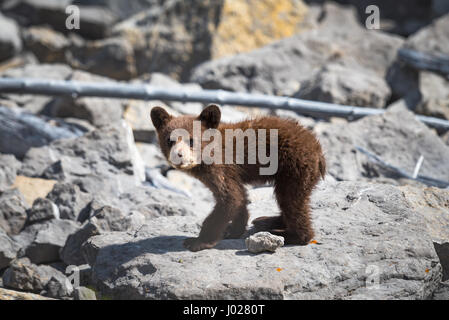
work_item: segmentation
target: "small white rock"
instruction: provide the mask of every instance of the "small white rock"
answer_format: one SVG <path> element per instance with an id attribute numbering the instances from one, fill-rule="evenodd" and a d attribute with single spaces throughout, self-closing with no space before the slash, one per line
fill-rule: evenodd
<path id="1" fill-rule="evenodd" d="M 284 246 L 284 238 L 281 236 L 277 236 L 272 234 L 268 232 L 258 232 L 245 239 L 245 243 L 248 250 L 253 253 L 258 253 L 266 251 L 273 252 L 279 247 Z"/>

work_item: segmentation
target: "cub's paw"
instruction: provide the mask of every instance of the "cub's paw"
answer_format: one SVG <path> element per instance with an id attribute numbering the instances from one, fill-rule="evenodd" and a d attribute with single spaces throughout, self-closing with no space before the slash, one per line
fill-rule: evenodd
<path id="1" fill-rule="evenodd" d="M 212 243 L 207 243 L 203 242 L 197 238 L 188 238 L 184 240 L 184 247 L 189 250 L 194 252 L 202 250 L 211 248 L 215 246 L 216 244 L 216 242 Z"/>

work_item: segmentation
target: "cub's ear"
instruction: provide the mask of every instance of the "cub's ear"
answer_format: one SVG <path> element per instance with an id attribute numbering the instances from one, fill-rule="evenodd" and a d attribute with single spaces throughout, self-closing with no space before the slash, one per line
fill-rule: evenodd
<path id="1" fill-rule="evenodd" d="M 157 106 L 157 107 L 152 108 L 151 113 L 151 117 L 153 124 L 156 129 L 159 129 L 163 127 L 172 117 L 172 116 L 168 114 L 166 110 L 162 108 Z"/>
<path id="2" fill-rule="evenodd" d="M 221 112 L 218 106 L 216 105 L 211 104 L 204 109 L 199 116 L 198 119 L 205 123 L 206 128 L 217 128 L 220 122 L 221 116 Z"/>

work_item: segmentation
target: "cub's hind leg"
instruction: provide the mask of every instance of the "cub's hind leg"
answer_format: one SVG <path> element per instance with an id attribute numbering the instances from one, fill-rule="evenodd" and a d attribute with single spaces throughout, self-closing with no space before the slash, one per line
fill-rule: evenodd
<path id="1" fill-rule="evenodd" d="M 246 204 L 245 205 L 241 207 L 238 211 L 238 212 L 233 219 L 229 224 L 225 232 L 224 238 L 227 239 L 237 239 L 241 237 L 244 233 L 246 230 L 247 223 L 249 218 L 249 214 L 247 209 Z"/>
<path id="2" fill-rule="evenodd" d="M 252 223 L 257 231 L 268 231 L 272 229 L 285 229 L 285 224 L 282 218 L 282 216 L 263 216 L 253 220 Z"/>
<path id="3" fill-rule="evenodd" d="M 312 188 L 308 188 L 304 186 L 304 183 L 295 179 L 281 178 L 280 182 L 275 184 L 275 192 L 277 201 L 281 211 L 282 219 L 285 224 L 285 228 L 273 228 L 270 232 L 277 235 L 283 236 L 285 239 L 285 244 L 295 244 L 304 245 L 308 244 L 314 235 L 310 214 L 310 209 L 309 205 Z"/>

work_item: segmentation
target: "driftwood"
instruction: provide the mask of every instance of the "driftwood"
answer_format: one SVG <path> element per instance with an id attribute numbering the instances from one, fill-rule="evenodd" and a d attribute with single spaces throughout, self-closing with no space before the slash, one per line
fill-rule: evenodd
<path id="1" fill-rule="evenodd" d="M 426 70 L 435 72 L 441 74 L 446 77 L 449 77 L 449 56 L 441 54 L 433 54 L 421 52 L 415 50 L 403 48 L 399 50 L 398 55 L 399 59 L 408 65 L 416 69 L 421 70 Z"/>
<path id="2" fill-rule="evenodd" d="M 449 188 L 449 182 L 444 181 L 421 175 L 417 174 L 417 168 L 421 166 L 422 160 L 422 156 L 418 162 L 416 168 L 415 166 L 416 177 L 414 172 L 412 176 L 402 169 L 394 166 L 386 162 L 376 155 L 363 148 L 359 146 L 354 146 L 358 151 L 364 154 L 370 159 L 382 167 L 391 171 L 405 178 L 412 180 L 418 181 L 430 186 L 435 186 L 441 188 Z"/>
<path id="3" fill-rule="evenodd" d="M 222 90 L 191 90 L 178 88 L 170 89 L 145 85 L 136 85 L 121 83 L 96 83 L 72 81 L 27 79 L 0 78 L 0 93 L 15 93 L 47 95 L 67 95 L 75 97 L 83 96 L 134 99 L 191 102 L 212 103 L 253 107 L 259 107 L 271 109 L 280 109 L 291 110 L 303 115 L 319 118 L 338 117 L 346 118 L 351 120 L 370 115 L 381 114 L 386 111 L 382 109 L 349 106 L 285 97 L 257 94 L 231 92 Z M 442 131 L 449 131 L 449 121 L 436 118 L 417 115 L 418 119 L 429 126 Z"/>

